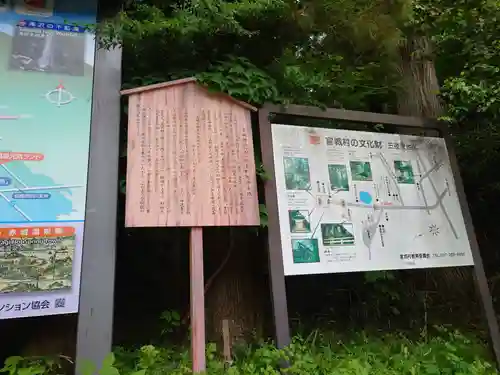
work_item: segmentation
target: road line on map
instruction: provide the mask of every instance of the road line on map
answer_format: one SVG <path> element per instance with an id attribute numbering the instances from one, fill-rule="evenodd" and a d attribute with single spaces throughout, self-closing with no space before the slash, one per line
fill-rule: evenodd
<path id="1" fill-rule="evenodd" d="M 382 161 L 387 172 L 390 176 L 398 192 L 398 196 L 400 199 L 402 205 L 404 206 L 403 197 L 400 190 L 396 177 L 392 172 L 387 161 L 381 152 L 380 154 L 379 152 L 379 156 Z"/>
<path id="2" fill-rule="evenodd" d="M 12 177 L 19 183 L 25 187 L 28 187 L 23 181 L 8 168 L 7 168 L 5 164 L 1 164 L 0 166 Z M 17 189 L 21 191 L 23 190 L 19 189 Z"/>
<path id="3" fill-rule="evenodd" d="M 446 210 L 442 202 L 440 200 L 439 204 L 442 211 L 445 217 L 449 224 L 450 228 L 454 235 L 456 239 L 459 239 L 458 234 Z M 431 177 L 432 176 L 428 176 L 427 179 L 428 179 L 435 194 L 438 195 L 438 192 L 434 182 Z M 423 160 L 418 151 L 417 152 L 417 157 L 423 165 Z"/>
<path id="4" fill-rule="evenodd" d="M 323 211 L 318 221 L 318 223 L 315 228 L 310 238 L 313 239 L 316 232 L 318 228 L 321 224 L 321 221 L 325 213 L 324 211 Z"/>
<path id="5" fill-rule="evenodd" d="M 438 199 L 436 203 L 432 205 L 422 206 L 381 206 L 380 208 L 384 210 L 407 210 L 405 209 L 414 210 L 431 210 L 437 208 L 441 203 L 445 196 L 448 192 L 448 189 L 445 189 L 441 194 L 435 193 L 438 195 Z M 359 203 L 345 203 L 350 207 L 369 208 L 373 208 L 373 205 L 366 205 Z"/>
<path id="6" fill-rule="evenodd" d="M 0 197 L 1 197 L 6 200 L 8 204 L 12 207 L 21 215 L 27 220 L 30 221 L 32 221 L 30 217 L 25 213 L 14 203 L 2 193 L 0 191 Z"/>
<path id="7" fill-rule="evenodd" d="M 61 186 L 51 186 L 31 187 L 27 187 L 22 189 L 24 193 L 24 191 L 28 191 L 47 190 L 60 190 L 76 188 L 81 188 L 84 186 L 80 185 L 63 185 Z M 0 190 L 0 193 L 16 192 L 20 190 L 21 189 L 3 189 L 5 190 Z"/>
<path id="8" fill-rule="evenodd" d="M 365 245 L 368 249 L 369 255 L 369 260 L 373 259 L 372 258 L 372 254 L 371 247 L 376 234 L 379 229 L 379 224 L 381 220 L 383 213 L 383 207 L 379 212 L 379 214 L 376 221 L 370 220 L 369 220 L 367 216 L 367 220 L 361 222 L 367 223 L 365 224 L 361 224 L 364 226 L 363 231 L 365 231 L 368 236 L 368 241 L 365 241 L 367 237 L 363 237 L 363 241 Z M 374 211 L 373 214 L 375 213 Z"/>
<path id="9" fill-rule="evenodd" d="M 315 204 L 313 208 L 309 213 L 309 217 L 311 217 L 312 213 L 314 212 L 316 208 L 318 203 L 317 201 L 317 197 L 316 197 L 308 190 L 305 191 L 315 200 Z"/>
<path id="10" fill-rule="evenodd" d="M 434 166 L 423 174 L 418 182 L 419 183 L 420 183 L 426 178 L 435 170 L 436 170 L 445 163 L 440 162 L 442 163 L 438 163 L 434 164 Z"/>
<path id="11" fill-rule="evenodd" d="M 422 180 L 421 178 L 419 183 L 420 187 L 420 192 L 424 201 L 425 206 L 429 207 L 428 206 L 428 203 L 427 198 L 425 194 L 425 190 L 423 184 L 422 185 Z M 422 170 L 425 166 L 421 160 L 417 159 L 417 166 L 419 173 L 420 176 L 422 176 Z M 427 213 L 430 214 L 430 210 L 428 208 Z"/>

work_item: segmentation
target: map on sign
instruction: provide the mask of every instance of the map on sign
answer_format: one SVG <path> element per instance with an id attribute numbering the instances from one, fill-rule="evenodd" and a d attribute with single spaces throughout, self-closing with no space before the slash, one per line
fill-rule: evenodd
<path id="1" fill-rule="evenodd" d="M 95 48 L 95 36 L 83 25 L 95 24 L 95 1 L 77 2 L 70 0 L 0 0 L 0 320 L 36 316 L 73 313 L 78 311 L 81 263 L 85 215 L 91 120 Z"/>
<path id="2" fill-rule="evenodd" d="M 35 174 L 30 170 L 30 164 L 40 163 L 44 162 L 44 155 L 36 153 L 8 152 L 0 152 L 0 221 L 9 222 L 56 221 L 60 215 L 71 214 L 72 210 L 71 202 L 67 197 L 73 189 L 81 189 L 85 185 L 62 185 L 56 184 L 46 176 Z"/>
<path id="3" fill-rule="evenodd" d="M 439 138 L 327 129 L 321 129 L 273 124 L 272 130 L 284 266 L 287 275 L 471 265 L 472 255 L 444 140 Z"/>
<path id="4" fill-rule="evenodd" d="M 0 223 L 46 222 L 75 220 L 80 221 L 84 220 L 90 127 L 93 62 L 93 38 L 85 33 L 83 27 L 51 22 L 22 19 L 11 25 L 7 24 L 0 26 L 0 50 L 8 53 L 0 55 L 0 62 L 8 69 L 0 69 L 0 82 L 16 82 L 8 86 L 10 90 L 0 90 Z"/>
<path id="5" fill-rule="evenodd" d="M 28 228 L 13 228 L 0 230 L 0 293 L 16 292 L 47 291 L 72 288 L 73 262 L 75 247 L 75 234 L 73 227 L 30 227 Z"/>

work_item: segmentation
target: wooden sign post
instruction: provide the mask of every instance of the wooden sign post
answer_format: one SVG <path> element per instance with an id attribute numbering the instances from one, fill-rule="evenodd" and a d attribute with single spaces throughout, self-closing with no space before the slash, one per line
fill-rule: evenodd
<path id="1" fill-rule="evenodd" d="M 202 226 L 259 226 L 259 216 L 250 111 L 257 111 L 254 107 L 221 93 L 212 93 L 196 83 L 195 77 L 121 91 L 123 95 L 129 95 L 128 151 L 126 206 L 126 227 L 191 227 L 190 242 L 191 312 L 193 372 L 205 371 L 205 330 Z"/>

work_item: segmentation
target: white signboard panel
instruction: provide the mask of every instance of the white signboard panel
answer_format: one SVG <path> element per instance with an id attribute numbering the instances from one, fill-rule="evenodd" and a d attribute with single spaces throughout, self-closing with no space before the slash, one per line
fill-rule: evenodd
<path id="1" fill-rule="evenodd" d="M 272 129 L 275 169 L 285 275 L 311 274 L 473 265 L 472 255 L 444 140 L 439 138 L 356 131 L 315 128 L 273 124 Z"/>

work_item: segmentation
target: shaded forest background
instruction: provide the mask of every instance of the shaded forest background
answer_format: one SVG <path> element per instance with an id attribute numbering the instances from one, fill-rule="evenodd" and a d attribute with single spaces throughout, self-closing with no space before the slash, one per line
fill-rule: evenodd
<path id="1" fill-rule="evenodd" d="M 208 85 L 257 106 L 267 102 L 303 104 L 438 118 L 447 123 L 456 143 L 469 204 L 496 307 L 500 313 L 500 292 L 496 285 L 500 277 L 498 246 L 500 239 L 496 215 L 500 208 L 500 179 L 497 172 L 500 159 L 499 109 L 500 97 L 500 4 L 488 0 L 184 0 L 146 0 L 127 2 L 117 16 L 100 24 L 104 45 L 123 42 L 123 87 L 127 88 L 191 76 L 195 76 Z M 326 327 L 341 331 L 354 329 L 401 330 L 417 333 L 437 324 L 450 324 L 465 330 L 484 330 L 470 268 L 449 268 L 437 270 L 397 271 L 290 277 L 287 284 L 290 317 L 294 329 Z M 124 229 L 126 116 L 127 106 L 123 103 L 121 173 L 115 307 L 115 344 L 126 345 L 147 342 L 162 332 L 162 313 L 176 311 L 186 324 L 189 296 L 188 232 L 181 229 Z M 221 319 L 229 319 L 234 340 L 273 335 L 266 248 L 265 208 L 262 210 L 262 227 L 258 229 L 220 228 L 206 230 L 205 241 L 206 309 L 209 340 L 220 341 Z M 71 316 L 0 322 L 0 336 L 10 339 L 0 344 L 1 355 L 73 353 L 76 318 Z M 169 339 L 182 340 L 185 336 L 182 323 L 178 330 L 168 333 Z M 260 167 L 258 134 L 255 130 L 256 160 Z M 259 168 L 261 186 L 266 173 Z M 287 123 L 301 120 L 283 118 Z M 387 128 L 391 133 L 402 129 Z M 329 127 L 343 126 L 332 122 Z"/>

